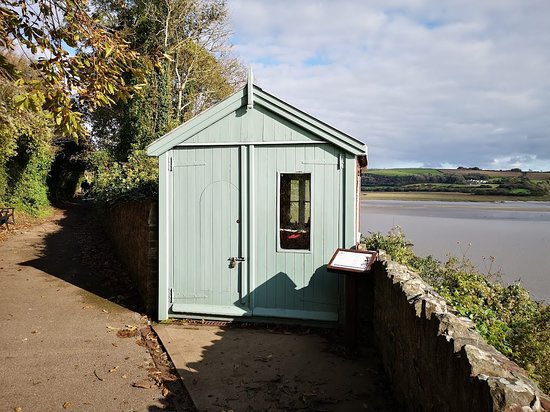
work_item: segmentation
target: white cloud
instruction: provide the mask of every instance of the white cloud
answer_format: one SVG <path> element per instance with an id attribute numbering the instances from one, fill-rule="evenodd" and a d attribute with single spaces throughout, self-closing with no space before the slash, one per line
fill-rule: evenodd
<path id="1" fill-rule="evenodd" d="M 506 168 L 513 167 L 550 169 L 550 32 L 547 28 L 550 17 L 550 4 L 545 0 L 513 0 L 380 1 L 232 0 L 229 4 L 236 51 L 245 64 L 252 64 L 258 84 L 279 97 L 367 143 L 372 166 L 446 164 Z"/>

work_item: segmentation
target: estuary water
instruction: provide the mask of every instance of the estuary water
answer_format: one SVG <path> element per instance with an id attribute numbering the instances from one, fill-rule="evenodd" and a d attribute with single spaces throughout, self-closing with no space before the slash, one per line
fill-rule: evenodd
<path id="1" fill-rule="evenodd" d="M 422 256 L 430 255 L 442 261 L 446 260 L 449 254 L 459 257 L 464 255 L 472 261 L 482 273 L 501 271 L 501 283 L 507 284 L 519 280 L 535 300 L 550 302 L 550 202 L 510 202 L 488 203 L 466 202 L 409 201 L 365 200 L 361 202 L 361 220 L 360 227 L 362 233 L 377 232 L 387 233 L 393 226 L 400 225 L 406 236 L 414 245 L 415 252 Z"/>

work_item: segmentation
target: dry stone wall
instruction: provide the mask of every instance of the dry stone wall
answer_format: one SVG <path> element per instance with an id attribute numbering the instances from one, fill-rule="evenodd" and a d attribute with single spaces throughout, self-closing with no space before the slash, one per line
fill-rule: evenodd
<path id="1" fill-rule="evenodd" d="M 439 295 L 416 274 L 406 267 L 384 259 L 374 267 L 372 279 L 373 291 L 373 305 L 365 305 L 366 310 L 372 310 L 372 336 L 379 350 L 387 374 L 392 384 L 394 394 L 406 410 L 419 411 L 550 411 L 550 401 L 527 376 L 526 372 L 487 343 L 474 329 L 474 325 L 469 319 L 456 316 Z"/>
<path id="2" fill-rule="evenodd" d="M 106 233 L 110 238 L 116 250 L 117 254 L 128 270 L 142 300 L 146 310 L 151 316 L 156 317 L 158 296 L 158 208 L 156 203 L 151 201 L 142 201 L 138 202 L 127 202 L 118 204 L 110 208 L 108 213 L 102 213 L 102 219 Z"/>

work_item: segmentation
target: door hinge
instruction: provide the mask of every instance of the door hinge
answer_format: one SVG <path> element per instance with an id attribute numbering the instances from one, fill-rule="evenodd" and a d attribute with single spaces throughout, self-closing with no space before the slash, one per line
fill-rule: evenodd
<path id="1" fill-rule="evenodd" d="M 168 159 L 168 171 L 173 171 L 173 159 L 174 158 L 170 157 Z"/>
<path id="2" fill-rule="evenodd" d="M 169 291 L 169 303 L 173 303 L 173 288 L 170 288 Z"/>

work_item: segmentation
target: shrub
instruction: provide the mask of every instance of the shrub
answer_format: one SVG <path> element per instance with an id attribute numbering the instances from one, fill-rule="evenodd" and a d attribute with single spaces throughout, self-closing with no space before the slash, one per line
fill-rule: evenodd
<path id="1" fill-rule="evenodd" d="M 12 83 L 0 79 L 0 132 L 0 203 L 4 205 L 10 205 L 33 216 L 46 215 L 50 210 L 46 180 L 53 157 L 52 140 L 52 121 L 44 111 L 20 107 L 16 103 L 16 99 L 24 90 Z"/>
<path id="2" fill-rule="evenodd" d="M 542 302 L 536 302 L 531 299 L 528 292 L 518 283 L 505 286 L 496 281 L 490 280 L 488 275 L 480 273 L 466 257 L 459 258 L 451 257 L 443 264 L 432 257 L 420 257 L 415 255 L 412 249 L 412 245 L 399 227 L 393 227 L 387 235 L 375 232 L 362 240 L 368 249 L 384 249 L 393 260 L 409 267 L 434 287 L 434 288 L 461 316 L 465 316 L 475 321 L 476 329 L 487 342 L 522 366 L 546 393 L 550 392 L 550 308 Z"/>
<path id="3" fill-rule="evenodd" d="M 98 151 L 92 157 L 92 162 L 94 178 L 92 193 L 96 200 L 102 203 L 111 204 L 120 201 L 136 200 L 156 197 L 158 192 L 158 159 L 154 158 L 148 157 L 144 151 L 134 151 L 129 157 L 128 162 L 123 163 L 115 162 L 111 162 L 107 153 L 102 151 Z"/>

